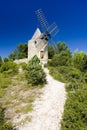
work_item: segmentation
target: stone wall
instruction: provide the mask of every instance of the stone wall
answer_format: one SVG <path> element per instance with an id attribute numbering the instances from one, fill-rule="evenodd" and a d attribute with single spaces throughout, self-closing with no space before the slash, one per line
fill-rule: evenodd
<path id="1" fill-rule="evenodd" d="M 25 59 L 16 59 L 14 62 L 18 64 L 23 63 L 23 62 L 28 63 L 28 58 L 23 58 Z"/>

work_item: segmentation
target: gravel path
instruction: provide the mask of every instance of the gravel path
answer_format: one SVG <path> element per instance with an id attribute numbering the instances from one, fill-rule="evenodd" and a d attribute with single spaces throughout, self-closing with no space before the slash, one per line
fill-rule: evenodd
<path id="1" fill-rule="evenodd" d="M 48 69 L 44 69 L 47 75 L 47 83 L 45 87 L 43 89 L 43 93 L 41 97 L 42 98 L 37 98 L 33 104 L 34 106 L 34 111 L 32 113 L 32 121 L 30 122 L 28 122 L 22 126 L 19 127 L 18 130 L 60 130 L 61 124 L 60 126 L 61 117 L 62 119 L 62 114 L 64 110 L 64 105 L 66 98 L 66 94 L 65 90 L 64 83 L 59 82 L 53 79 L 49 74 L 49 73 Z"/>

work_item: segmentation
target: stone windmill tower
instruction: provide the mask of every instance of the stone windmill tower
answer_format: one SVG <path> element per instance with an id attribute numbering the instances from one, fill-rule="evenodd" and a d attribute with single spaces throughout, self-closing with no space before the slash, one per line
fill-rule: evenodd
<path id="1" fill-rule="evenodd" d="M 49 24 L 48 24 L 46 19 L 41 9 L 40 9 L 36 11 L 37 17 L 39 22 L 41 26 L 43 31 L 42 32 L 38 29 L 40 28 L 37 28 L 32 38 L 30 38 L 32 39 L 28 41 L 28 61 L 35 55 L 37 55 L 41 62 L 45 64 L 46 62 L 47 64 L 48 58 L 48 40 L 50 40 L 50 43 L 55 47 L 56 47 L 55 44 L 54 39 L 53 41 L 52 35 L 55 35 L 58 31 L 57 25 L 54 23 L 53 24 L 49 26 Z"/>

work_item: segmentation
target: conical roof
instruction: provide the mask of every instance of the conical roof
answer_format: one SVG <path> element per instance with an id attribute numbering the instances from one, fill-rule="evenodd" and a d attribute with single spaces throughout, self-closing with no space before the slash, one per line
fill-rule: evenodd
<path id="1" fill-rule="evenodd" d="M 41 34 L 40 30 L 41 29 L 37 28 L 32 38 L 33 39 L 37 39 Z"/>

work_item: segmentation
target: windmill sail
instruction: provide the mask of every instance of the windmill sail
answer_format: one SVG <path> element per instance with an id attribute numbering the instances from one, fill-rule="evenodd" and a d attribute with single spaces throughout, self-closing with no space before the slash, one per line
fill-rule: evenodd
<path id="1" fill-rule="evenodd" d="M 43 34 L 41 36 L 42 39 L 50 40 L 51 45 L 55 47 L 53 48 L 57 48 L 55 43 L 52 37 L 56 35 L 58 32 L 58 25 L 57 27 L 56 23 L 54 23 L 50 25 L 49 25 L 45 16 L 42 10 L 40 9 L 39 8 L 36 12 L 37 17 L 40 24 L 43 30 Z"/>
<path id="2" fill-rule="evenodd" d="M 36 11 L 36 14 L 39 22 L 43 28 L 44 29 L 47 31 L 49 31 L 46 29 L 50 26 L 49 25 L 44 14 L 41 9 L 40 9 Z"/>

